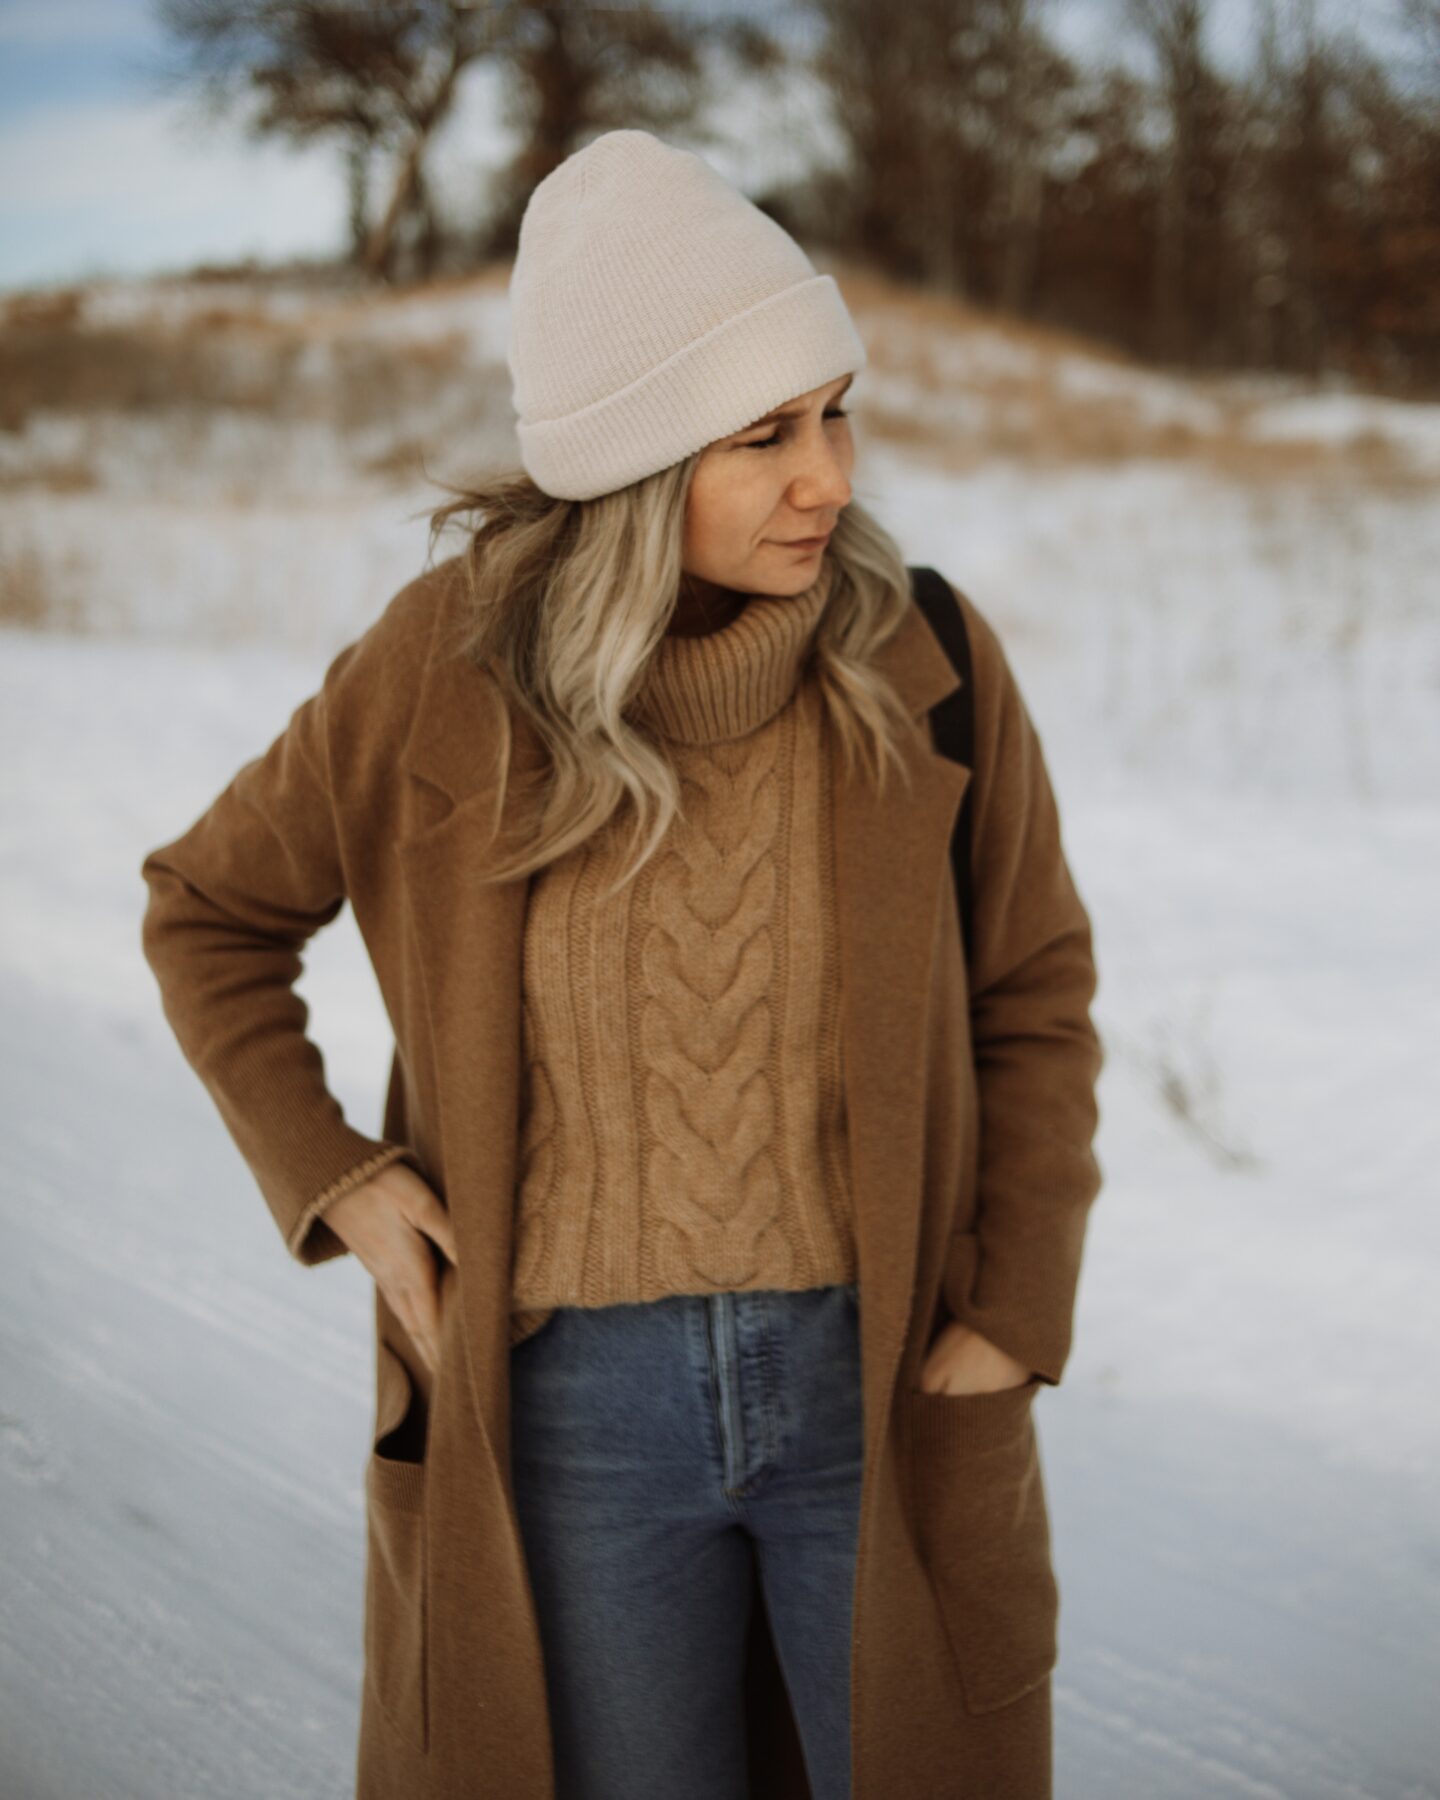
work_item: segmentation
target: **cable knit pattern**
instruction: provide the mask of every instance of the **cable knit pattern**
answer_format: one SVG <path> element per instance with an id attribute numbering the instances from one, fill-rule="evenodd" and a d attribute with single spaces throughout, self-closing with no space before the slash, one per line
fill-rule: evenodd
<path id="1" fill-rule="evenodd" d="M 527 912 L 523 977 L 526 1072 L 510 1341 L 536 1331 L 557 1304 L 592 1306 L 755 1287 L 798 1289 L 856 1278 L 843 1098 L 829 763 L 820 693 L 803 667 L 828 589 L 824 578 L 796 598 L 755 596 L 728 626 L 702 637 L 668 636 L 651 664 L 635 710 L 666 741 L 681 780 L 682 814 L 642 873 L 616 896 L 604 896 L 626 858 L 625 832 L 611 826 L 534 878 Z"/>

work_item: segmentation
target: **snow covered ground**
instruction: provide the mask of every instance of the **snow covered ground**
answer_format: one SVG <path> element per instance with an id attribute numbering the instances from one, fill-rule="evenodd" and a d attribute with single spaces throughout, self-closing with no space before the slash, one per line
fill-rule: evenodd
<path id="1" fill-rule="evenodd" d="M 1056 1800 L 1419 1800 L 1440 1795 L 1440 1112 L 1439 1108 L 1440 896 L 1440 410 L 1248 386 L 1239 428 L 1259 444 L 1393 440 L 1410 478 L 1391 482 L 1324 461 L 1262 481 L 1192 457 L 1054 457 L 987 450 L 980 375 L 1014 363 L 1018 339 L 932 342 L 971 456 L 963 467 L 867 427 L 857 382 L 857 487 L 906 547 L 965 587 L 1002 630 L 1045 743 L 1100 962 L 1102 1166 L 1066 1380 L 1036 1402 L 1063 1597 L 1056 1690 Z M 172 428 L 109 417 L 32 422 L 0 447 L 0 560 L 79 598 L 81 631 L 0 631 L 0 1045 L 4 1082 L 0 1213 L 0 1800 L 316 1800 L 349 1792 L 361 1669 L 362 1493 L 371 1408 L 370 1285 L 353 1258 L 312 1271 L 291 1263 L 247 1173 L 169 1035 L 139 944 L 143 851 L 179 831 L 282 725 L 336 648 L 424 558 L 423 489 L 357 473 L 354 442 L 314 428 L 309 463 L 260 418 L 239 443 L 214 419 L 193 421 L 185 456 Z M 384 1016 L 348 912 L 313 943 L 303 984 L 334 1089 L 361 1126 L 377 1130 L 389 1046 Z M 1048 404 L 1082 408 L 1126 389 L 1133 416 L 1206 430 L 1216 394 L 1067 353 L 1047 364 Z M 469 329 L 482 378 L 504 313 L 458 296 L 387 306 L 383 332 L 421 345 Z M 63 458 L 92 466 L 84 484 L 27 480 L 69 431 Z M 898 364 L 877 359 L 870 401 L 893 412 L 910 392 Z M 110 291 L 110 320 L 147 316 L 141 297 Z M 444 445 L 433 423 L 404 419 L 394 431 Z M 382 325 L 328 316 L 337 335 Z"/>

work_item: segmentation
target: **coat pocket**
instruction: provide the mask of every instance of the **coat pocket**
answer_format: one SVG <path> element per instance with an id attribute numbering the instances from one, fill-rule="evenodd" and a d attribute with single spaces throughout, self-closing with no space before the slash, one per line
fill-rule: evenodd
<path id="1" fill-rule="evenodd" d="M 427 1645 L 425 1463 L 402 1454 L 415 1438 L 407 1426 L 419 1400 L 412 1383 L 410 1408 L 401 1422 L 378 1437 L 366 1465 L 367 1553 L 364 1624 L 365 1680 L 394 1729 L 414 1748 L 424 1751 L 427 1745 Z M 409 1373 L 400 1357 L 382 1339 L 380 1348 L 410 1384 Z"/>
<path id="2" fill-rule="evenodd" d="M 919 1549 L 929 1573 L 961 1682 L 967 1710 L 978 1714 L 1001 1708 L 1042 1684 L 1058 1660 L 1058 1587 L 1052 1564 L 1049 1519 L 1032 1406 L 1042 1380 L 1034 1375 L 1024 1384 L 984 1394 L 952 1395 L 909 1390 L 910 1458 L 913 1512 Z"/>

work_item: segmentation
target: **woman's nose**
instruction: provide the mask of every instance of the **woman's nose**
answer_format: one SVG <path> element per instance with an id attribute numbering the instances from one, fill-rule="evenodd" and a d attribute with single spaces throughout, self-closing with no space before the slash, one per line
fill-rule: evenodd
<path id="1" fill-rule="evenodd" d="M 835 448 L 826 442 L 805 456 L 804 465 L 792 483 L 791 500 L 797 512 L 812 513 L 826 507 L 838 512 L 851 499 L 851 486 L 845 465 Z"/>

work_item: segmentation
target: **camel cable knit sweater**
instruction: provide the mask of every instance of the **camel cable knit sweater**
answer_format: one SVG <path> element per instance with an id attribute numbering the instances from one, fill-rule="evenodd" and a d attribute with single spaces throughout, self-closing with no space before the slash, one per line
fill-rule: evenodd
<path id="1" fill-rule="evenodd" d="M 807 658 L 829 588 L 824 577 L 796 597 L 754 596 L 727 626 L 704 636 L 667 636 L 652 663 L 633 711 L 664 740 L 680 775 L 682 812 L 640 874 L 607 900 L 628 850 L 616 821 L 534 876 L 526 917 L 522 974 L 525 1068 L 510 1342 L 537 1331 L 557 1305 L 592 1306 L 751 1288 L 801 1289 L 856 1279 L 842 1078 L 830 775 L 823 707 Z"/>

